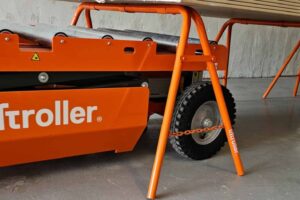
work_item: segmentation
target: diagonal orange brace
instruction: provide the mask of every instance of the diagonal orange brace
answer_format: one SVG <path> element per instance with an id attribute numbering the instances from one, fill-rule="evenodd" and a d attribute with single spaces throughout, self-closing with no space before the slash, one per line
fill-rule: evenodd
<path id="1" fill-rule="evenodd" d="M 224 125 L 231 153 L 233 159 L 237 174 L 240 176 L 244 176 L 244 169 L 243 164 L 241 160 L 237 145 L 234 134 L 232 126 L 227 107 L 225 101 L 221 86 L 219 80 L 217 72 L 213 62 L 211 62 L 213 61 L 207 62 L 208 69 L 213 87 L 219 109 Z M 203 51 L 204 55 L 208 56 L 212 56 L 212 53 L 210 48 L 208 39 L 203 21 L 201 17 L 195 10 L 191 9 L 190 8 L 192 17 L 195 23 L 203 49 Z"/>
<path id="2" fill-rule="evenodd" d="M 237 24 L 250 25 L 259 25 L 268 26 L 285 27 L 289 27 L 300 28 L 300 23 L 298 22 L 293 22 L 275 21 L 255 20 L 244 19 L 240 19 L 232 18 L 225 22 L 218 33 L 215 39 L 216 42 L 219 43 L 227 28 L 227 39 L 226 46 L 228 50 L 228 62 L 224 72 L 223 83 L 225 87 L 227 85 L 228 73 L 229 64 L 231 47 L 231 43 L 232 31 L 233 25 Z"/>
<path id="3" fill-rule="evenodd" d="M 238 175 L 242 176 L 244 173 L 244 169 L 240 157 L 236 143 L 232 127 L 227 108 L 221 87 L 219 82 L 217 73 L 213 62 L 214 58 L 212 54 L 203 21 L 199 14 L 194 10 L 186 8 L 184 12 L 180 13 L 183 15 L 183 22 L 181 35 L 180 40 L 177 51 L 175 64 L 170 86 L 165 112 L 162 125 L 155 159 L 148 191 L 147 199 L 155 199 L 157 190 L 158 182 L 168 138 L 170 126 L 177 94 L 177 92 L 180 80 L 181 71 L 181 67 L 184 61 L 183 56 L 189 33 L 191 20 L 189 14 L 190 13 L 194 21 L 195 21 L 199 36 L 203 49 L 204 53 L 203 60 L 207 63 L 215 93 L 217 101 L 224 124 L 233 158 L 236 169 Z M 195 57 L 188 57 L 187 60 L 191 62 L 199 62 L 199 58 Z"/>
<path id="4" fill-rule="evenodd" d="M 263 96 L 263 99 L 266 99 L 269 94 L 282 74 L 285 69 L 290 62 L 291 60 L 294 56 L 297 51 L 300 47 L 300 40 L 299 40 L 295 47 L 294 47 L 292 51 L 286 59 L 282 66 L 281 67 L 273 80 L 265 92 Z"/>
<path id="5" fill-rule="evenodd" d="M 177 50 L 176 55 L 175 63 L 173 71 L 167 100 L 164 115 L 160 133 L 156 154 L 154 162 L 151 176 L 148 190 L 147 199 L 155 199 L 158 185 L 159 178 L 162 166 L 164 156 L 168 140 L 170 127 L 176 100 L 178 88 L 180 83 L 181 76 L 182 60 L 189 35 L 191 20 L 190 14 L 188 12 L 184 7 L 181 7 L 180 12 L 183 18 L 182 30 L 181 31 L 180 39 Z"/>
<path id="6" fill-rule="evenodd" d="M 300 82 L 300 68 L 297 75 L 297 77 L 294 89 L 293 94 L 295 96 L 297 96 L 297 94 Z"/>

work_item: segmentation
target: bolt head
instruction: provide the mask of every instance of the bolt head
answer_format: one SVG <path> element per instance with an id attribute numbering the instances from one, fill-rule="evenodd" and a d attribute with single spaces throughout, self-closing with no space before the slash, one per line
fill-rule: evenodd
<path id="1" fill-rule="evenodd" d="M 203 121 L 203 126 L 206 128 L 214 126 L 213 125 L 213 123 L 211 119 L 208 118 Z"/>
<path id="2" fill-rule="evenodd" d="M 45 72 L 43 72 L 38 75 L 38 80 L 42 83 L 47 83 L 49 80 L 49 75 Z"/>
<path id="3" fill-rule="evenodd" d="M 217 60 L 215 56 L 212 56 L 212 62 L 215 63 L 216 63 Z"/>
<path id="4" fill-rule="evenodd" d="M 148 88 L 149 86 L 150 85 L 146 82 L 144 82 L 140 85 L 143 87 L 144 87 Z"/>

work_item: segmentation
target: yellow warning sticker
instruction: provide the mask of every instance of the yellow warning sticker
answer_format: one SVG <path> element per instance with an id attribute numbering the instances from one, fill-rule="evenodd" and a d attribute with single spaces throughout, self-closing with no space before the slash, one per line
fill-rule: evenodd
<path id="1" fill-rule="evenodd" d="M 34 53 L 33 58 L 32 56 L 32 61 L 40 61 L 40 58 L 38 53 Z"/>

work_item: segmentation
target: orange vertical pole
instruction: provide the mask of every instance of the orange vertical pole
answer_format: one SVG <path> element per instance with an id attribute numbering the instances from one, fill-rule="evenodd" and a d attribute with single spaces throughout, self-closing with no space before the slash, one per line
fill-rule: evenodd
<path id="1" fill-rule="evenodd" d="M 86 23 L 87 28 L 93 28 L 93 26 L 91 18 L 91 13 L 90 9 L 86 9 L 85 11 L 85 15 Z"/>
<path id="2" fill-rule="evenodd" d="M 228 55 L 226 69 L 225 68 L 224 75 L 223 84 L 226 88 L 228 80 L 229 61 L 230 62 L 231 45 L 232 32 L 232 28 L 233 24 L 230 24 L 228 27 L 227 38 L 227 42 L 226 47 L 227 45 Z"/>
<path id="3" fill-rule="evenodd" d="M 296 96 L 297 96 L 298 89 L 300 82 L 300 68 L 297 75 L 297 77 L 294 89 L 293 95 Z"/>
<path id="4" fill-rule="evenodd" d="M 285 69 L 286 67 L 289 63 L 299 48 L 300 46 L 300 39 L 294 48 L 285 61 L 281 67 L 273 80 L 265 92 L 263 96 L 264 99 L 266 99 L 272 89 L 278 80 Z"/>
<path id="5" fill-rule="evenodd" d="M 72 19 L 71 24 L 72 26 L 76 26 L 78 22 L 79 18 L 81 14 L 84 9 L 84 6 L 83 8 L 82 3 L 77 9 L 75 12 L 75 13 Z"/>
<path id="6" fill-rule="evenodd" d="M 225 128 L 226 134 L 228 140 L 231 153 L 235 166 L 238 175 L 240 176 L 244 175 L 244 169 L 240 156 L 235 138 L 231 122 L 222 90 L 219 80 L 217 72 L 214 64 L 213 61 L 209 61 L 211 62 L 207 62 L 207 68 L 209 72 L 211 78 L 212 84 L 216 98 L 216 99 Z M 195 22 L 200 39 L 202 46 L 204 54 L 208 56 L 212 56 L 211 50 L 209 44 L 208 38 L 206 32 L 204 24 L 201 17 L 196 11 L 191 9 L 192 13 L 192 17 Z"/>
<path id="7" fill-rule="evenodd" d="M 221 28 L 218 33 L 215 39 L 215 40 L 218 44 L 221 39 L 224 33 L 229 25 L 233 25 L 235 23 L 234 19 L 229 19 L 231 20 L 226 21 Z"/>
<path id="8" fill-rule="evenodd" d="M 85 15 L 86 23 L 87 28 L 93 28 L 91 17 L 91 12 L 90 8 L 93 8 L 93 6 L 88 6 L 85 4 L 81 4 L 77 9 L 75 12 L 75 13 L 72 19 L 71 24 L 72 26 L 76 26 L 78 22 L 79 18 L 80 17 L 82 12 L 85 11 Z"/>
<path id="9" fill-rule="evenodd" d="M 156 154 L 154 162 L 151 176 L 148 190 L 147 199 L 155 199 L 161 170 L 164 156 L 169 135 L 170 130 L 170 126 L 172 118 L 179 85 L 181 77 L 182 60 L 180 59 L 183 57 L 188 38 L 190 29 L 190 25 L 191 19 L 189 14 L 186 9 L 183 8 L 181 11 L 183 17 L 183 21 L 180 39 L 177 50 L 174 68 L 173 71 L 170 86 L 167 100 L 164 115 L 160 133 Z"/>

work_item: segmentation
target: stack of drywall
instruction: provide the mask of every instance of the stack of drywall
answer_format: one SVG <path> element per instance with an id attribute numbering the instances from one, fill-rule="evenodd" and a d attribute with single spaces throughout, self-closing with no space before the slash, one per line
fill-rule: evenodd
<path id="1" fill-rule="evenodd" d="M 294 21 L 300 21 L 300 0 L 182 0 L 181 2 L 189 5 L 194 6 L 201 12 L 208 15 L 228 17 L 248 18 L 261 19 L 271 20 Z"/>
<path id="2" fill-rule="evenodd" d="M 253 19 L 268 20 L 293 21 L 300 22 L 300 0 L 94 0 L 100 3 L 166 3 L 181 4 L 193 7 L 204 15 L 209 16 L 221 17 L 236 18 L 244 18 Z M 80 2 L 89 1 L 93 1 L 91 0 L 84 0 Z"/>

